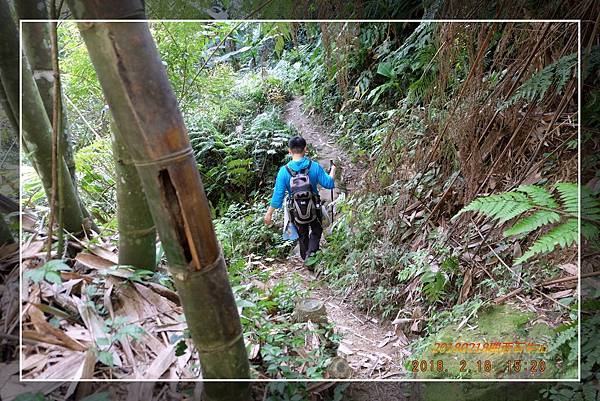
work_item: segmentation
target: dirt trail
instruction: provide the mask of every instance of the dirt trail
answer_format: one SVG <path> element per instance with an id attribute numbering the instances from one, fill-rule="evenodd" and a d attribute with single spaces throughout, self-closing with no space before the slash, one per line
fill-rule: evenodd
<path id="1" fill-rule="evenodd" d="M 346 192 L 350 192 L 354 189 L 362 170 L 351 163 L 345 152 L 338 148 L 332 135 L 332 129 L 324 124 L 320 116 L 313 113 L 310 116 L 303 112 L 303 97 L 295 97 L 292 101 L 288 102 L 284 110 L 284 120 L 288 123 L 292 124 L 315 150 L 317 154 L 317 159 L 326 171 L 329 171 L 330 164 L 330 160 L 334 160 L 338 170 L 336 186 L 337 187 L 334 191 L 334 197 L 337 197 L 341 191 Z M 330 190 L 321 190 L 321 198 L 330 201 Z"/>
<path id="2" fill-rule="evenodd" d="M 307 288 L 312 287 L 311 296 L 324 302 L 327 312 L 329 321 L 333 323 L 337 331 L 343 336 L 338 354 L 346 359 L 354 371 L 353 378 L 396 378 L 407 375 L 401 363 L 407 352 L 403 347 L 408 343 L 402 332 L 395 332 L 393 326 L 384 326 L 375 318 L 368 316 L 346 300 L 334 295 L 327 283 L 321 280 L 302 265 L 299 258 L 291 258 L 281 273 L 288 275 L 298 274 Z M 360 169 L 350 163 L 344 152 L 337 147 L 331 135 L 332 130 L 323 123 L 319 117 L 314 115 L 308 116 L 302 110 L 302 98 L 298 97 L 286 104 L 284 119 L 287 123 L 294 125 L 299 132 L 315 150 L 319 162 L 327 171 L 332 158 L 342 172 L 338 177 L 334 197 L 337 198 L 341 192 L 352 190 L 352 183 L 356 182 Z M 320 189 L 322 199 L 330 201 L 330 190 Z"/>

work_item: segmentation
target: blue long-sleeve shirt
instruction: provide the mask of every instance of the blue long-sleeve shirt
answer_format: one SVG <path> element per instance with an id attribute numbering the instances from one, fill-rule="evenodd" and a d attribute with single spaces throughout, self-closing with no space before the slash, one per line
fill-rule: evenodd
<path id="1" fill-rule="evenodd" d="M 291 175 L 283 165 L 277 175 L 275 186 L 271 202 L 271 206 L 276 209 L 278 209 L 282 207 L 286 192 L 291 193 L 290 183 Z M 328 175 L 319 163 L 313 160 L 308 173 L 311 184 L 313 193 L 318 194 L 318 184 L 327 189 L 331 189 L 334 188 L 334 179 Z M 304 156 L 303 158 L 295 161 L 293 160 L 287 163 L 287 166 L 294 171 L 299 171 L 308 166 L 310 159 Z"/>

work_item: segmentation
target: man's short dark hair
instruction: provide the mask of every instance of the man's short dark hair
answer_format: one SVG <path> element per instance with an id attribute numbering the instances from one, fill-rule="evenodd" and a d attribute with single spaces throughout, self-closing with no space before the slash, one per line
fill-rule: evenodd
<path id="1" fill-rule="evenodd" d="M 294 136 L 289 140 L 288 145 L 289 149 L 294 153 L 299 154 L 297 153 L 302 153 L 305 149 L 307 144 L 305 139 L 299 136 Z"/>

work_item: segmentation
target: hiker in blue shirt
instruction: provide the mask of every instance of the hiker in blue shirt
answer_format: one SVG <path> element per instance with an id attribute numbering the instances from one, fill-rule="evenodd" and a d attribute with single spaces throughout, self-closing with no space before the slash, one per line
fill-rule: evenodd
<path id="1" fill-rule="evenodd" d="M 282 207 L 286 191 L 289 196 L 288 209 L 290 213 L 290 218 L 297 228 L 300 252 L 301 258 L 305 260 L 319 249 L 319 244 L 322 233 L 320 202 L 318 190 L 318 184 L 327 189 L 334 189 L 335 165 L 333 165 L 328 175 L 320 164 L 306 157 L 306 142 L 304 138 L 296 136 L 289 140 L 288 146 L 292 160 L 280 168 L 277 177 L 271 203 L 264 217 L 265 225 L 271 225 L 274 210 Z"/>

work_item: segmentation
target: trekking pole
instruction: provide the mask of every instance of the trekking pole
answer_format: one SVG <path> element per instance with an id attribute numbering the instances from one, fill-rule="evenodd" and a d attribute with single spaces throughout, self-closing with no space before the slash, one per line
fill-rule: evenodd
<path id="1" fill-rule="evenodd" d="M 333 225 L 334 219 L 334 208 L 333 204 L 334 196 L 334 190 L 335 189 L 331 188 L 331 222 Z M 330 173 L 332 169 L 334 165 L 334 163 L 332 159 L 331 158 L 330 163 Z"/>

